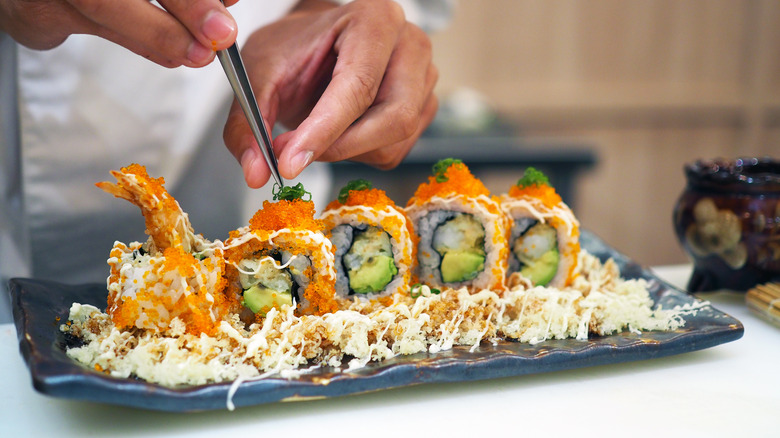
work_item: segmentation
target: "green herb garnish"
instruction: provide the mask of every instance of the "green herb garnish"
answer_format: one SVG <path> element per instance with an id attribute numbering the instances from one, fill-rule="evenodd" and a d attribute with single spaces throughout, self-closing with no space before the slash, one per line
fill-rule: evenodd
<path id="1" fill-rule="evenodd" d="M 415 299 L 419 298 L 423 294 L 422 291 L 423 284 L 421 283 L 417 283 L 411 287 L 410 292 L 410 296 Z M 440 289 L 435 288 L 431 288 L 429 287 L 431 294 L 437 295 L 441 293 Z"/>
<path id="2" fill-rule="evenodd" d="M 293 201 L 294 200 L 299 199 L 309 202 L 311 199 L 311 193 L 305 190 L 301 182 L 293 186 L 287 186 L 281 187 L 277 184 L 274 184 L 274 187 L 272 191 L 273 195 L 273 199 L 278 201 L 281 200 Z M 303 199 L 305 195 L 308 196 L 308 199 Z"/>
<path id="3" fill-rule="evenodd" d="M 364 179 L 357 179 L 349 182 L 340 190 L 338 197 L 338 201 L 342 204 L 344 204 L 349 196 L 349 192 L 352 191 L 368 190 L 372 188 L 372 183 Z"/>
<path id="4" fill-rule="evenodd" d="M 421 296 L 422 292 L 422 285 L 421 283 L 417 283 L 411 287 L 410 292 L 410 296 L 415 299 Z"/>
<path id="5" fill-rule="evenodd" d="M 441 160 L 434 164 L 433 168 L 433 172 L 435 176 L 435 180 L 440 183 L 448 181 L 448 179 L 445 174 L 448 168 L 455 164 L 462 164 L 462 160 L 458 159 L 451 158 L 447 158 Z"/>
<path id="6" fill-rule="evenodd" d="M 550 185 L 548 177 L 542 172 L 538 170 L 533 167 L 528 167 L 524 172 L 523 176 L 518 180 L 516 185 L 521 188 L 533 185 Z"/>

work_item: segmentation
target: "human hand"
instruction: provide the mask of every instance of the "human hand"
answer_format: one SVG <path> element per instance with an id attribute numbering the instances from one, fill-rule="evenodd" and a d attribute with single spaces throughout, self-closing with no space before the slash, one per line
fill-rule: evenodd
<path id="1" fill-rule="evenodd" d="M 219 0 L 158 0 L 165 10 L 145 0 L 127 1 L 84 0 L 0 0 L 0 29 L 8 34 L 19 43 L 33 49 L 44 50 L 59 46 L 70 34 L 93 34 L 118 44 L 165 67 L 176 67 L 182 65 L 193 67 L 201 67 L 211 62 L 215 56 L 214 49 L 225 49 L 234 43 L 237 33 L 235 21 Z M 232 5 L 239 0 L 226 0 L 225 5 Z"/>
<path id="2" fill-rule="evenodd" d="M 312 160 L 333 161 L 349 159 L 365 163 L 381 169 L 394 168 L 404 158 L 435 115 L 438 105 L 433 89 L 439 73 L 432 63 L 431 41 L 422 30 L 406 21 L 400 7 L 391 0 L 358 0 L 337 8 L 331 1 L 305 0 L 286 17 L 252 34 L 243 48 L 243 57 L 261 110 L 270 129 L 278 121 L 292 130 L 278 136 L 273 143 L 283 178 L 294 179 Z M 255 188 L 265 185 L 270 174 L 240 107 L 234 102 L 224 129 L 224 139 L 228 148 L 242 166 L 247 184 Z"/>

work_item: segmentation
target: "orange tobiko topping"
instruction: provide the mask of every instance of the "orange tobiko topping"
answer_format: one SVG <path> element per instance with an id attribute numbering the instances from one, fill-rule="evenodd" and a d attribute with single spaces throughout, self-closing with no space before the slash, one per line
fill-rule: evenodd
<path id="1" fill-rule="evenodd" d="M 516 198 L 527 196 L 541 200 L 544 205 L 551 208 L 562 203 L 562 200 L 553 187 L 545 184 L 533 184 L 531 185 L 521 187 L 516 185 L 511 187 L 509 191 L 509 196 Z"/>
<path id="2" fill-rule="evenodd" d="M 164 177 L 154 178 L 149 176 L 145 166 L 135 163 L 133 163 L 125 167 L 121 168 L 121 172 L 129 174 L 133 174 L 137 176 L 142 181 L 155 183 L 158 185 L 164 185 Z"/>
<path id="3" fill-rule="evenodd" d="M 335 209 L 344 206 L 365 206 L 380 210 L 387 206 L 395 206 L 394 201 L 389 198 L 384 190 L 373 188 L 369 189 L 359 190 L 350 190 L 349 194 L 344 203 L 342 203 L 338 200 L 335 200 L 328 204 L 327 209 Z"/>
<path id="4" fill-rule="evenodd" d="M 139 164 L 134 163 L 120 169 L 122 173 L 134 175 L 140 184 L 150 196 L 150 198 L 156 198 L 162 202 L 162 206 L 152 206 L 172 211 L 178 210 L 179 208 L 174 198 L 170 196 L 164 187 L 165 181 L 163 177 L 155 178 L 150 176 L 144 166 Z"/>
<path id="5" fill-rule="evenodd" d="M 443 174 L 443 177 L 437 176 L 429 176 L 428 183 L 424 183 L 419 186 L 409 204 L 423 204 L 435 196 L 444 197 L 456 195 L 463 195 L 474 198 L 482 195 L 489 196 L 489 191 L 480 180 L 474 177 L 466 165 L 460 162 L 456 162 L 449 166 Z"/>
<path id="6" fill-rule="evenodd" d="M 323 227 L 322 222 L 314 218 L 315 211 L 313 202 L 299 199 L 292 200 L 282 200 L 274 202 L 264 201 L 263 208 L 256 212 L 254 216 L 249 220 L 251 230 L 277 231 L 285 228 L 290 229 L 321 231 Z"/>
<path id="7" fill-rule="evenodd" d="M 123 329 L 135 327 L 158 330 L 167 328 L 174 317 L 180 319 L 185 325 L 186 332 L 197 336 L 201 334 L 215 335 L 219 320 L 236 304 L 222 293 L 227 284 L 223 274 L 226 265 L 220 253 L 215 253 L 215 257 L 200 261 L 179 247 L 165 248 L 162 262 L 154 264 L 150 262 L 149 269 L 143 273 L 142 280 L 133 279 L 134 295 L 121 295 L 109 294 L 108 303 L 112 320 L 118 328 Z M 122 283 L 121 271 L 115 276 L 112 269 L 111 284 Z"/>
<path id="8" fill-rule="evenodd" d="M 179 247 L 172 247 L 164 249 L 163 256 L 164 254 L 163 269 L 166 271 L 173 271 L 175 268 L 182 277 L 190 277 L 194 275 L 195 271 L 195 266 L 198 265 L 198 260 L 192 255 Z"/>

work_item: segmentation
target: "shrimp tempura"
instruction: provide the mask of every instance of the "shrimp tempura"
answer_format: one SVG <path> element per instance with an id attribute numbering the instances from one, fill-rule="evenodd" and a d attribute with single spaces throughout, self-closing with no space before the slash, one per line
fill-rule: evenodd
<path id="1" fill-rule="evenodd" d="M 163 177 L 155 178 L 149 176 L 144 166 L 136 164 L 132 164 L 117 171 L 110 171 L 117 180 L 116 184 L 108 182 L 97 182 L 96 186 L 117 197 L 125 199 L 136 205 L 140 208 L 145 219 L 146 227 L 146 232 L 150 237 L 154 248 L 149 248 L 152 252 L 156 251 L 161 252 L 168 248 L 179 247 L 188 253 L 193 251 L 197 240 L 187 215 L 181 208 L 176 200 L 165 190 Z"/>

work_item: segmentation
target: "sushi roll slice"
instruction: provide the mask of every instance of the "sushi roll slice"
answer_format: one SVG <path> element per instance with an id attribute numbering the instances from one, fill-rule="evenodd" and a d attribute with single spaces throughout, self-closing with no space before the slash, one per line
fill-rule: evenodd
<path id="1" fill-rule="evenodd" d="M 173 197 L 165 190 L 163 178 L 151 178 L 143 166 L 134 164 L 112 172 L 118 183 L 100 182 L 95 185 L 107 192 L 131 202 L 140 207 L 146 222 L 148 239 L 145 243 L 135 242 L 128 244 L 115 242 L 108 260 L 111 270 L 107 281 L 108 291 L 107 312 L 118 329 L 143 329 L 163 332 L 171 327 L 175 318 L 183 323 L 186 332 L 197 335 L 215 333 L 217 326 L 238 304 L 237 297 L 225 293 L 225 281 L 223 277 L 225 265 L 219 242 L 211 242 L 194 233 L 187 216 Z"/>
<path id="2" fill-rule="evenodd" d="M 520 275 L 529 280 L 533 285 L 560 288 L 571 285 L 575 275 L 580 248 L 579 239 L 579 223 L 570 209 L 562 200 L 543 173 L 530 166 L 516 185 L 512 186 L 507 194 L 501 196 L 501 206 L 512 221 L 509 245 L 511 249 L 509 256 L 509 275 Z M 509 283 L 513 284 L 517 282 L 510 279 Z"/>
<path id="3" fill-rule="evenodd" d="M 419 239 L 416 271 L 419 281 L 430 286 L 444 286 L 454 288 L 466 287 L 472 292 L 484 289 L 503 290 L 507 263 L 508 248 L 507 243 L 509 222 L 495 197 L 491 197 L 487 189 L 469 170 L 461 160 L 445 159 L 433 166 L 434 175 L 429 177 L 429 181 L 420 185 L 407 205 L 406 210 L 413 223 L 415 231 Z"/>
<path id="4" fill-rule="evenodd" d="M 281 308 L 286 305 L 294 307 L 297 315 L 310 314 L 321 315 L 339 310 L 333 294 L 336 277 L 334 266 L 334 248 L 322 231 L 322 221 L 314 219 L 314 203 L 300 183 L 296 187 L 284 187 L 274 195 L 276 202 L 265 201 L 262 208 L 252 217 L 248 226 L 233 231 L 225 242 L 226 276 L 229 290 L 240 296 L 246 312 L 262 317 L 273 308 Z M 308 195 L 308 201 L 302 198 Z"/>
<path id="5" fill-rule="evenodd" d="M 330 203 L 321 216 L 330 239 L 336 248 L 335 261 L 337 274 L 336 293 L 341 298 L 361 298 L 372 299 L 390 296 L 398 290 L 407 290 L 411 280 L 411 269 L 413 265 L 415 249 L 411 222 L 403 211 L 381 190 L 372 187 L 371 183 L 365 180 L 353 180 L 341 190 L 337 200 Z"/>

